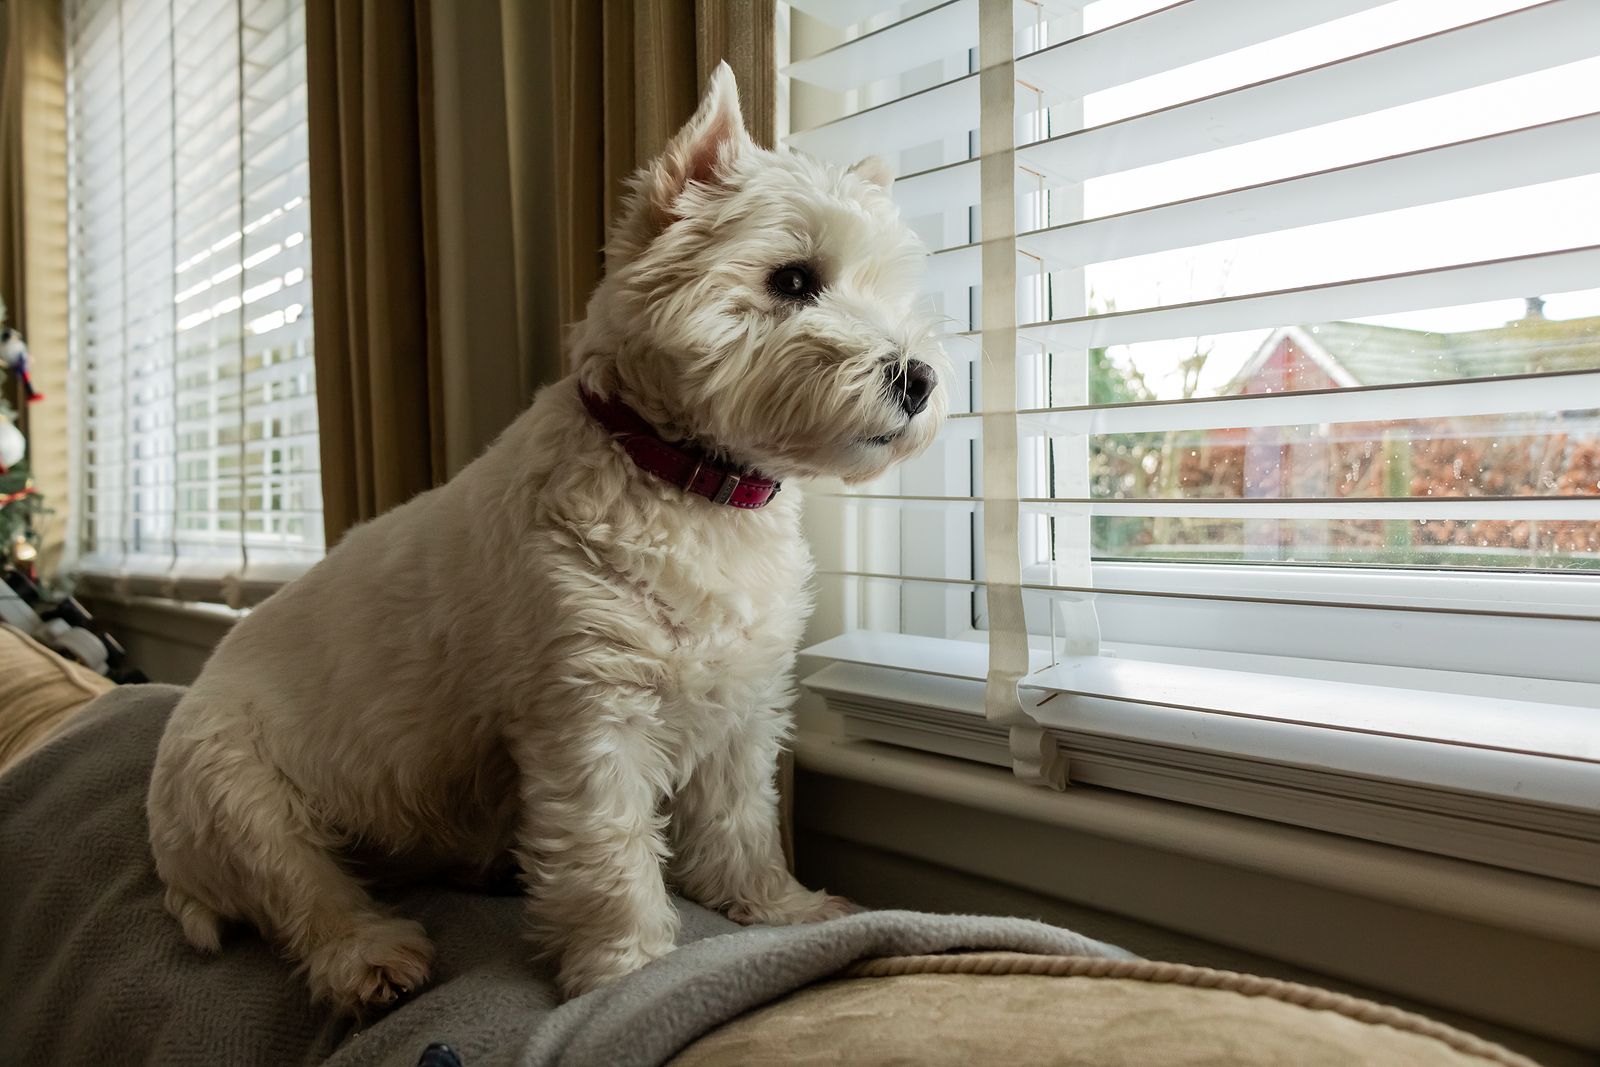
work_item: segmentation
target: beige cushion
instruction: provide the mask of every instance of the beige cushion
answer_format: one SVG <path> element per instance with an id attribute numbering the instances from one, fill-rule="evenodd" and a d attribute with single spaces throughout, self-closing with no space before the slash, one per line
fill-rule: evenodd
<path id="1" fill-rule="evenodd" d="M 52 735 L 74 713 L 98 695 L 115 687 L 111 681 L 58 655 L 10 625 L 0 624 L 0 772 Z"/>
<path id="2" fill-rule="evenodd" d="M 1173 964 L 982 953 L 866 961 L 839 979 L 812 986 L 737 1019 L 700 1039 L 671 1061 L 672 1067 L 733 1067 L 737 1065 L 917 1065 L 921 1067 L 1201 1067 L 1483 1067 L 1490 1064 L 1532 1067 L 1531 1062 L 1509 1051 L 1427 1019 L 1367 1001 L 1284 982 Z"/>

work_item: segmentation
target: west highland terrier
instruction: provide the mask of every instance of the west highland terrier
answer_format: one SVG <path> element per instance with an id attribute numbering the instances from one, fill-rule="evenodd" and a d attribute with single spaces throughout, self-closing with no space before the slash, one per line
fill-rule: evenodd
<path id="1" fill-rule="evenodd" d="M 573 996 L 625 975 L 673 949 L 677 921 L 668 886 L 745 924 L 823 921 L 847 909 L 841 899 L 805 889 L 787 870 L 780 849 L 774 770 L 791 725 L 793 659 L 810 607 L 811 564 L 791 479 L 822 475 L 867 480 L 929 445 L 946 411 L 942 354 L 917 301 L 925 252 L 893 207 L 883 166 L 871 159 L 846 170 L 756 146 L 745 131 L 732 72 L 721 65 L 695 115 L 659 158 L 638 172 L 606 249 L 606 272 L 571 340 L 575 373 L 543 391 L 487 452 L 448 483 L 349 533 L 326 559 L 238 623 L 174 711 L 159 749 L 148 800 L 151 840 L 168 907 L 194 946 L 216 952 L 223 920 L 246 920 L 303 965 L 314 995 L 348 1012 L 385 1004 L 426 981 L 433 949 L 421 926 L 380 908 L 352 873 L 353 856 L 379 854 L 429 878 L 488 873 L 516 858 L 537 943 L 555 959 L 562 992 Z"/>

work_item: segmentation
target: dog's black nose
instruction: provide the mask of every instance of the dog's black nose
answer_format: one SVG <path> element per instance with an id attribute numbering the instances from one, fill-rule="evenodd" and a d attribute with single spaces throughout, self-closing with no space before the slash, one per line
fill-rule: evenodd
<path id="1" fill-rule="evenodd" d="M 925 409 L 932 392 L 937 384 L 937 376 L 932 367 L 924 362 L 912 359 L 903 368 L 897 363 L 886 364 L 884 371 L 890 395 L 909 416 L 914 416 Z"/>

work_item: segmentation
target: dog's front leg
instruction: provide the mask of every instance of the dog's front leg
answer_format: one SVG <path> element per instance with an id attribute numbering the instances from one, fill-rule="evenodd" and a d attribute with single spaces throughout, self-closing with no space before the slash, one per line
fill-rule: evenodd
<path id="1" fill-rule="evenodd" d="M 666 852 L 661 804 L 669 777 L 666 758 L 652 742 L 648 730 L 657 720 L 658 700 L 648 692 L 597 687 L 558 696 L 584 705 L 583 715 L 539 730 L 514 744 L 521 775 L 523 822 L 517 847 L 537 936 L 545 950 L 558 960 L 558 981 L 565 996 L 574 996 L 626 975 L 673 949 L 678 920 L 663 880 L 662 865 Z"/>
<path id="2" fill-rule="evenodd" d="M 782 854 L 775 773 L 786 721 L 776 711 L 730 737 L 726 743 L 703 758 L 673 802 L 671 824 L 673 847 L 672 874 L 683 894 L 705 905 L 725 911 L 729 917 L 741 923 L 779 925 L 819 921 L 851 913 L 853 906 L 840 897 L 808 890 L 789 873 Z"/>

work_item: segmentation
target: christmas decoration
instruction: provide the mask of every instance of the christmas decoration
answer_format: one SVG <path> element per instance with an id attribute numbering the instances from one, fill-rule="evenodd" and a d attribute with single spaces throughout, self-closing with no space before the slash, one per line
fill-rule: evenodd
<path id="1" fill-rule="evenodd" d="M 90 614 L 71 596 L 50 595 L 40 586 L 37 564 L 39 552 L 34 520 L 49 511 L 33 484 L 28 467 L 26 437 L 16 422 L 16 412 L 0 397 L 0 580 L 0 621 L 16 627 L 54 651 L 120 683 L 146 681 L 145 675 L 127 665 L 125 652 L 115 639 L 93 624 Z M 27 347 L 20 333 L 5 325 L 5 304 L 0 299 L 0 362 L 18 381 L 20 395 L 32 403 L 43 399 L 28 374 Z"/>
<path id="2" fill-rule="evenodd" d="M 4 365 L 20 382 L 22 393 L 29 403 L 44 399 L 43 394 L 38 392 L 33 385 L 28 367 L 28 350 L 20 333 L 11 327 L 0 327 L 0 365 Z M 4 317 L 4 304 L 0 301 L 0 322 Z"/>
<path id="3" fill-rule="evenodd" d="M 0 588 L 0 621 L 16 627 L 57 653 L 108 677 L 119 684 L 143 683 L 149 680 L 142 672 L 129 665 L 125 651 L 112 636 L 95 625 L 88 611 L 72 597 L 49 598 L 34 580 L 15 568 L 7 568 L 0 564 L 5 573 L 5 586 Z"/>
<path id="4" fill-rule="evenodd" d="M 42 499 L 33 486 L 26 461 L 27 440 L 16 422 L 16 412 L 0 397 L 0 572 L 16 568 L 31 577 L 35 576 L 34 561 L 37 555 L 37 545 L 33 527 L 33 518 L 44 510 Z M 26 368 L 27 346 L 17 330 L 5 325 L 6 311 L 4 301 L 0 298 L 0 363 L 17 375 L 22 392 L 31 399 L 39 395 L 32 389 Z"/>
<path id="5" fill-rule="evenodd" d="M 8 408 L 0 403 L 0 474 L 3 474 L 23 461 L 26 453 L 26 439 L 13 422 Z"/>
<path id="6" fill-rule="evenodd" d="M 47 511 L 40 495 L 33 486 L 26 458 L 26 441 L 12 420 L 13 414 L 4 401 L 0 399 L 0 570 L 15 566 L 33 576 L 33 561 L 36 555 L 36 536 L 33 530 L 34 517 Z"/>

